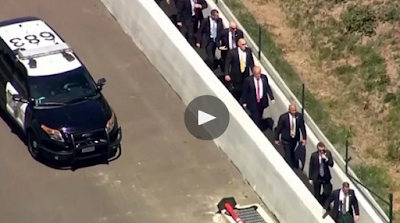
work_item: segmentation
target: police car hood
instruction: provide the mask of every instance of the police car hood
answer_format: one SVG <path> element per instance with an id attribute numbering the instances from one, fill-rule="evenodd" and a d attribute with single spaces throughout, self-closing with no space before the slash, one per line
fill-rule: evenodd
<path id="1" fill-rule="evenodd" d="M 36 117 L 40 123 L 50 128 L 57 129 L 66 128 L 67 132 L 86 131 L 105 128 L 107 122 L 111 117 L 111 109 L 104 97 L 100 96 L 99 98 L 72 104 L 66 106 L 53 108 L 49 109 L 41 109 L 36 111 Z"/>

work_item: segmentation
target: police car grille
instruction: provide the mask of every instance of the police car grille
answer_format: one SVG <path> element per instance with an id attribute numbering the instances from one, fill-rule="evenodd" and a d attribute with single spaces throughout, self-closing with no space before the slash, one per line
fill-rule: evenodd
<path id="1" fill-rule="evenodd" d="M 101 130 L 94 131 L 90 132 L 80 133 L 73 134 L 73 136 L 76 148 L 94 146 L 100 146 L 106 144 L 107 144 L 107 136 L 104 130 L 103 129 Z"/>

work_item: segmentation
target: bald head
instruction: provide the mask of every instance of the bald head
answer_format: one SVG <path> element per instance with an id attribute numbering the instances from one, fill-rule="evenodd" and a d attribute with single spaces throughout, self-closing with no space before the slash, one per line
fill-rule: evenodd
<path id="1" fill-rule="evenodd" d="M 237 48 L 238 46 L 241 50 L 245 50 L 247 46 L 246 42 L 244 38 L 240 38 L 237 43 Z"/>
<path id="2" fill-rule="evenodd" d="M 229 26 L 230 29 L 235 30 L 237 29 L 237 25 L 234 21 L 230 21 Z"/>
<path id="3" fill-rule="evenodd" d="M 288 110 L 290 114 L 295 115 L 297 111 L 297 107 L 295 103 L 291 103 L 289 106 Z"/>
<path id="4" fill-rule="evenodd" d="M 261 68 L 258 66 L 254 66 L 253 70 L 253 74 L 256 79 L 259 79 L 261 75 Z"/>

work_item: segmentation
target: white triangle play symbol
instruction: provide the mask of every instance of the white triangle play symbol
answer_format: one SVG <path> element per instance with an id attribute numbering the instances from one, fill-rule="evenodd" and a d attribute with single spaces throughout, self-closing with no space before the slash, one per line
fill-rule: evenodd
<path id="1" fill-rule="evenodd" d="M 200 110 L 198 110 L 198 125 L 202 125 L 215 119 L 216 119 L 216 117 L 204 112 Z"/>

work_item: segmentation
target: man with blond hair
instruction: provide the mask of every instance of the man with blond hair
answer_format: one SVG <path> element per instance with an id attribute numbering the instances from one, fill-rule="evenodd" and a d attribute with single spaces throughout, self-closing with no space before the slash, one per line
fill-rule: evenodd
<path id="1" fill-rule="evenodd" d="M 269 106 L 268 95 L 272 103 L 275 102 L 273 93 L 269 85 L 268 78 L 266 75 L 261 73 L 261 67 L 257 66 L 254 66 L 253 71 L 253 75 L 246 78 L 243 84 L 242 100 L 244 108 L 247 108 L 250 113 L 250 116 L 256 125 L 261 129 L 261 123 L 264 110 Z"/>

